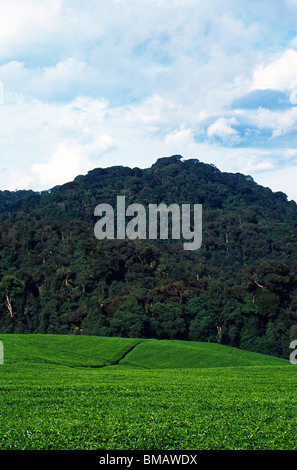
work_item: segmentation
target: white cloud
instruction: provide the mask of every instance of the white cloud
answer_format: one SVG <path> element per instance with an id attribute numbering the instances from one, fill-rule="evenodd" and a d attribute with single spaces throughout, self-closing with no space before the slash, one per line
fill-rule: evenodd
<path id="1" fill-rule="evenodd" d="M 177 104 L 170 100 L 167 100 L 158 95 L 154 95 L 144 100 L 131 105 L 119 108 L 114 114 L 120 117 L 131 124 L 136 125 L 160 126 L 162 124 L 167 123 L 175 119 L 180 108 Z"/>
<path id="2" fill-rule="evenodd" d="M 252 173 L 257 174 L 260 172 L 271 170 L 275 169 L 275 164 L 272 162 L 268 160 L 262 161 L 257 161 L 255 157 L 255 155 L 253 161 L 249 162 L 245 167 L 244 172 L 248 174 Z"/>
<path id="3" fill-rule="evenodd" d="M 292 49 L 288 49 L 279 56 L 267 64 L 262 64 L 257 67 L 254 72 L 251 88 L 253 90 L 262 89 L 288 90 L 294 81 L 295 83 L 297 79 L 297 51 Z"/>
<path id="4" fill-rule="evenodd" d="M 254 178 L 257 183 L 263 186 L 268 187 L 275 192 L 279 191 L 283 192 L 288 196 L 288 200 L 292 200 L 297 201 L 297 189 L 296 185 L 297 173 L 297 166 L 290 166 L 283 168 L 275 169 L 271 171 L 267 171 L 260 173 Z M 285 180 L 285 185 L 283 184 Z"/>
<path id="5" fill-rule="evenodd" d="M 297 122 L 296 107 L 284 110 L 232 110 L 232 102 L 252 89 L 271 87 L 291 93 L 297 70 L 297 53 L 294 49 L 293 27 L 296 22 L 295 1 L 277 2 L 263 0 L 261 10 L 256 0 L 246 3 L 236 0 L 221 1 L 185 0 L 88 0 L 84 2 L 69 0 L 2 0 L 0 24 L 0 80 L 3 85 L 4 104 L 0 106 L 0 187 L 47 188 L 73 178 L 76 172 L 83 173 L 96 166 L 127 165 L 150 166 L 158 157 L 178 153 L 187 158 L 198 158 L 227 171 L 263 172 L 291 162 L 295 157 L 287 151 L 295 146 L 289 142 L 286 149 L 273 150 L 271 144 L 295 129 Z M 269 133 L 272 137 L 269 150 L 257 146 L 254 138 Z M 245 147 L 238 148 L 243 138 Z"/>
<path id="6" fill-rule="evenodd" d="M 272 133 L 270 137 L 275 138 L 292 131 L 296 130 L 297 126 L 297 107 L 292 107 L 292 108 L 282 112 L 278 111 L 272 111 L 267 109 L 259 108 L 254 115 L 253 121 L 259 129 L 270 129 Z"/>
<path id="7" fill-rule="evenodd" d="M 78 175 L 82 173 L 86 173 L 90 167 L 91 163 L 82 146 L 74 145 L 70 145 L 62 144 L 56 149 L 50 157 L 49 162 L 34 164 L 31 168 L 32 179 L 37 180 L 38 182 L 39 188 L 50 188 L 58 184 L 62 184 L 73 179 Z"/>
<path id="8" fill-rule="evenodd" d="M 238 124 L 237 120 L 234 117 L 229 119 L 223 118 L 219 118 L 213 123 L 208 127 L 207 132 L 208 137 L 218 137 L 223 139 L 224 140 L 231 140 L 237 137 L 238 133 L 238 131 L 231 126 L 234 125 Z"/>
<path id="9" fill-rule="evenodd" d="M 77 96 L 92 93 L 98 88 L 98 71 L 93 67 L 84 62 L 73 57 L 70 57 L 57 63 L 53 66 L 48 66 L 31 69 L 27 67 L 24 62 L 14 60 L 0 66 L 0 79 L 3 84 L 7 98 L 16 90 L 20 94 L 26 97 L 36 98 L 45 101 L 69 101 Z"/>
<path id="10" fill-rule="evenodd" d="M 0 172 L 0 185 L 5 178 L 5 188 L 12 190 L 26 188 L 32 188 L 35 190 L 49 189 L 57 185 L 71 181 L 80 174 L 85 174 L 94 167 L 94 160 L 92 160 L 94 154 L 98 156 L 102 151 L 102 155 L 113 146 L 113 141 L 110 135 L 102 135 L 88 145 L 84 145 L 72 142 L 67 142 L 61 143 L 58 147 L 54 149 L 48 160 L 41 163 L 36 163 L 31 166 L 24 175 L 22 171 L 15 170 L 11 171 L 4 171 Z"/>
<path id="11" fill-rule="evenodd" d="M 37 70 L 30 78 L 25 89 L 32 95 L 45 99 L 54 99 L 56 98 L 66 100 L 76 95 L 80 95 L 86 93 L 95 86 L 98 79 L 97 72 L 93 67 L 89 66 L 86 62 L 78 60 L 72 57 L 70 57 L 50 67 L 45 67 L 40 70 Z"/>
<path id="12" fill-rule="evenodd" d="M 33 43 L 38 43 L 41 38 L 43 43 L 47 40 L 49 35 L 53 35 L 57 29 L 61 12 L 62 0 L 43 0 L 42 2 L 38 0 L 26 0 L 26 2 L 19 0 L 1 0 L 0 31 L 0 57 L 8 57 L 17 52 L 24 52 L 26 48 L 32 46 Z"/>
<path id="13" fill-rule="evenodd" d="M 164 142 L 169 148 L 173 148 L 178 149 L 178 152 L 184 148 L 187 147 L 189 142 L 193 140 L 194 134 L 193 130 L 188 128 L 184 128 L 183 126 L 179 129 L 175 130 L 172 132 L 166 135 L 165 138 Z"/>

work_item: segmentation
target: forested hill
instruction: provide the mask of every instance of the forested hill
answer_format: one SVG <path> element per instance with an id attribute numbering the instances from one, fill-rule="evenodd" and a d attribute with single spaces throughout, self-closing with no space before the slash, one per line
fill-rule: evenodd
<path id="1" fill-rule="evenodd" d="M 297 205 L 280 192 L 275 193 L 255 183 L 250 176 L 222 172 L 212 165 L 205 164 L 196 159 L 183 161 L 179 155 L 160 159 L 148 169 L 130 168 L 121 166 L 94 169 L 84 176 L 77 176 L 74 181 L 40 193 L 32 191 L 0 191 L 0 333 L 61 333 L 209 341 L 288 358 L 290 341 L 297 338 L 297 235 Z M 98 219 L 94 215 L 94 208 L 101 203 L 107 203 L 116 208 L 116 196 L 126 196 L 126 204 L 139 203 L 146 207 L 150 204 L 203 204 L 202 247 L 196 251 L 184 251 L 180 240 L 98 240 L 94 235 L 94 225 Z"/>

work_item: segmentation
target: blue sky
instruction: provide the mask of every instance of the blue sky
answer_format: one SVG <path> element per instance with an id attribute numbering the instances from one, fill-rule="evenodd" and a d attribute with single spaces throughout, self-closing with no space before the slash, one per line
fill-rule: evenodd
<path id="1" fill-rule="evenodd" d="M 94 168 L 116 165 L 145 168 L 151 166 L 157 158 L 176 154 L 214 164 L 222 171 L 239 172 L 250 175 L 260 184 L 286 193 L 289 199 L 297 199 L 297 0 L 104 0 L 0 0 L 0 189 L 26 189 L 43 190 L 68 181 Z"/>

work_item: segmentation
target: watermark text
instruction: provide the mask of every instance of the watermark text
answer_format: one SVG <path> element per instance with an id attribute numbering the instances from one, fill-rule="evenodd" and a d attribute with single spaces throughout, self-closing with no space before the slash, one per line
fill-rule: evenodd
<path id="1" fill-rule="evenodd" d="M 117 204 L 116 213 L 110 204 L 101 204 L 97 205 L 94 211 L 94 216 L 101 217 L 96 223 L 94 229 L 94 233 L 97 239 L 125 239 L 126 237 L 132 240 L 137 239 L 146 239 L 147 237 L 152 240 L 159 238 L 164 240 L 169 239 L 170 215 L 171 221 L 171 237 L 176 240 L 184 238 L 183 250 L 198 250 L 202 244 L 202 204 L 194 204 L 191 217 L 191 204 L 181 204 L 181 210 L 178 204 L 172 204 L 168 206 L 162 203 L 148 205 L 148 215 L 146 208 L 140 204 L 131 204 L 126 209 L 125 200 L 125 196 L 117 196 Z M 127 217 L 134 217 L 130 220 L 126 220 Z M 116 216 L 116 228 L 115 225 L 115 214 Z"/>
<path id="2" fill-rule="evenodd" d="M 4 347 L 2 341 L 0 341 L 0 365 L 3 364 L 4 364 Z"/>
<path id="3" fill-rule="evenodd" d="M 295 349 L 290 355 L 290 360 L 291 364 L 297 364 L 297 349 Z M 297 340 L 293 340 L 290 344 L 290 349 L 292 349 L 297 348 Z"/>

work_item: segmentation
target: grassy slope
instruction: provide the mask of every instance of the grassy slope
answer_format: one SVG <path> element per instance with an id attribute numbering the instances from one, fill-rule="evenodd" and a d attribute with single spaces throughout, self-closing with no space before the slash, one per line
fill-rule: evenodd
<path id="1" fill-rule="evenodd" d="M 100 367 L 113 364 L 120 360 L 128 351 L 138 343 L 138 340 L 125 338 L 108 338 L 67 335 L 13 335 L 0 335 L 0 339 L 4 346 L 4 363 L 8 364 L 24 362 L 29 363 L 42 363 L 62 365 L 77 367 Z"/>
<path id="2" fill-rule="evenodd" d="M 239 366 L 270 365 L 286 365 L 288 361 L 270 356 L 236 349 L 218 344 L 169 340 L 140 340 L 129 338 L 114 338 L 65 335 L 0 335 L 0 339 L 4 346 L 4 364 L 21 363 L 42 363 L 62 365 L 77 367 L 100 367 L 117 364 L 156 369 L 171 368 L 194 368 Z"/>
<path id="3" fill-rule="evenodd" d="M 0 449 L 47 449 L 51 450 L 92 449 L 153 449 L 193 450 L 206 449 L 296 449 L 295 431 L 297 424 L 295 396 L 297 368 L 288 361 L 208 343 L 192 343 L 176 341 L 139 340 L 120 338 L 109 338 L 74 336 L 0 335 L 0 339 L 4 345 L 4 364 L 0 365 Z"/>
<path id="4" fill-rule="evenodd" d="M 241 350 L 219 344 L 170 340 L 151 340 L 144 341 L 137 345 L 119 364 L 127 364 L 149 368 L 157 369 L 162 368 L 196 368 L 254 366 L 256 365 L 261 366 L 286 365 L 288 361 L 274 357 L 256 353 Z"/>

